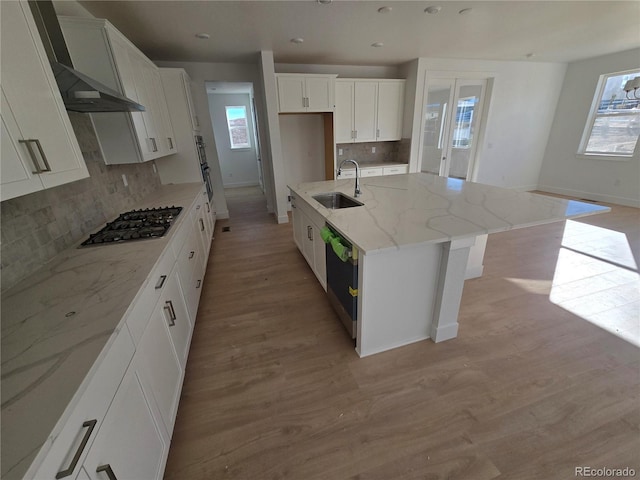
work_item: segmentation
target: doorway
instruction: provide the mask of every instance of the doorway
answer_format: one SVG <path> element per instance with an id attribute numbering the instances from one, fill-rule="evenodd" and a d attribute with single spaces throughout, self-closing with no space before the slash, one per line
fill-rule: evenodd
<path id="1" fill-rule="evenodd" d="M 206 88 L 209 105 L 209 110 L 225 192 L 237 189 L 237 193 L 258 190 L 264 194 L 264 187 L 259 137 L 253 90 L 253 84 L 249 82 L 206 82 Z"/>
<path id="2" fill-rule="evenodd" d="M 427 78 L 425 86 L 425 103 L 423 107 L 423 123 L 421 150 L 421 171 L 438 175 L 466 180 L 471 180 L 476 166 L 476 153 L 481 123 L 487 81 L 483 79 L 441 78 Z"/>

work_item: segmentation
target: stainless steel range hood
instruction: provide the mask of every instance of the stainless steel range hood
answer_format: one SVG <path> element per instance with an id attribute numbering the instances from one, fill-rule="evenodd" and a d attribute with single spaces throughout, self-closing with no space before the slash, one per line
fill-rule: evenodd
<path id="1" fill-rule="evenodd" d="M 29 4 L 31 9 L 65 105 L 67 110 L 86 113 L 111 112 L 122 112 L 145 111 L 143 106 L 127 98 L 118 92 L 89 77 L 74 69 L 56 14 L 53 4 L 50 0 L 30 0 Z"/>

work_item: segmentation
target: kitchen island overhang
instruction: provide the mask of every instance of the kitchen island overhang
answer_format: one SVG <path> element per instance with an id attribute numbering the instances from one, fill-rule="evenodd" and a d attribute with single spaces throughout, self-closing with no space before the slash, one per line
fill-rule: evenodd
<path id="1" fill-rule="evenodd" d="M 314 195 L 331 192 L 339 192 L 353 196 L 353 179 L 306 183 L 290 186 L 291 193 L 359 249 L 357 329 L 356 350 L 361 357 L 429 338 L 438 342 L 457 337 L 457 320 L 470 251 L 478 238 L 495 233 L 611 211 L 608 207 L 421 173 L 394 176 L 365 178 L 361 180 L 362 193 L 357 199 L 365 205 L 352 208 L 329 210 L 313 199 Z"/>

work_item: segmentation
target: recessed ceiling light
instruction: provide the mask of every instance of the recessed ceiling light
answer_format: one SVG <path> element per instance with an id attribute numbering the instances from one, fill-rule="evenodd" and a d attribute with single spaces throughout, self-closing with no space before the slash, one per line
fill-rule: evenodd
<path id="1" fill-rule="evenodd" d="M 524 56 L 527 58 L 531 58 L 535 56 L 535 54 L 533 53 L 528 53 Z"/>
<path id="2" fill-rule="evenodd" d="M 472 11 L 472 8 L 463 8 L 465 9 L 461 9 L 458 13 L 461 15 L 463 15 L 467 14 Z"/>
<path id="3" fill-rule="evenodd" d="M 384 46 L 384 43 L 380 42 L 374 42 L 376 43 L 372 43 L 371 46 L 374 47 L 378 48 Z"/>
<path id="4" fill-rule="evenodd" d="M 384 7 L 381 7 L 377 10 L 379 14 L 380 13 L 389 13 L 392 11 L 392 7 L 386 6 L 382 6 Z"/>
<path id="5" fill-rule="evenodd" d="M 291 39 L 290 42 L 296 44 L 300 44 L 304 42 L 304 39 L 300 37 L 296 37 Z"/>
<path id="6" fill-rule="evenodd" d="M 442 7 L 440 6 L 430 6 L 426 8 L 425 8 L 424 12 L 430 14 L 436 14 L 440 11 Z"/>
<path id="7" fill-rule="evenodd" d="M 200 39 L 209 39 L 210 37 L 210 35 L 206 33 L 198 33 L 194 36 Z"/>
<path id="8" fill-rule="evenodd" d="M 316 0 L 318 4 L 323 4 L 323 5 L 332 3 L 332 0 Z"/>

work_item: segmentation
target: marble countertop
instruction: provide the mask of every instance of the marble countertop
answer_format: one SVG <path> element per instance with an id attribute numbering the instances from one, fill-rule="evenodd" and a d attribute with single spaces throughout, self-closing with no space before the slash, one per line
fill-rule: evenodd
<path id="1" fill-rule="evenodd" d="M 127 310 L 161 255 L 169 245 L 179 226 L 190 217 L 186 214 L 179 215 L 165 237 L 141 241 L 83 248 L 71 248 L 57 256 L 45 267 L 2 294 L 1 353 L 2 385 L 1 391 L 2 477 L 21 478 L 73 400 L 79 397 L 87 375 L 116 330 L 123 326 Z M 182 206 L 186 213 L 202 191 L 201 183 L 163 186 L 134 208 L 147 208 L 171 205 Z"/>
<path id="2" fill-rule="evenodd" d="M 347 179 L 291 185 L 290 188 L 363 252 L 368 254 L 422 244 L 444 242 L 523 227 L 531 226 L 610 211 L 608 207 L 582 202 L 524 192 L 423 173 L 360 178 L 362 195 L 357 199 L 365 206 L 333 210 L 325 208 L 311 197 L 316 194 L 339 191 L 353 197 L 354 191 L 354 179 Z"/>

